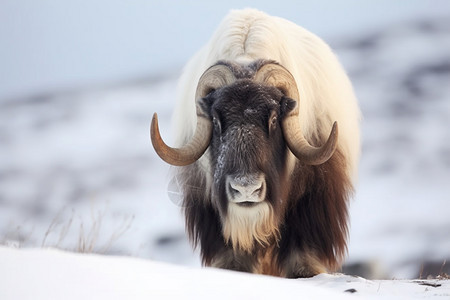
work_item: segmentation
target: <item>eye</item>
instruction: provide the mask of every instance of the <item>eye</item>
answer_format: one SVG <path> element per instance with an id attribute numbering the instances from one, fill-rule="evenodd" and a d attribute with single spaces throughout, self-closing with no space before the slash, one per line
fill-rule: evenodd
<path id="1" fill-rule="evenodd" d="M 221 133 L 221 124 L 217 116 L 214 116 L 212 121 L 213 121 L 214 130 L 218 133 Z"/>
<path id="2" fill-rule="evenodd" d="M 269 131 L 271 132 L 277 128 L 278 120 L 276 113 L 273 110 L 272 112 L 269 119 Z"/>
<path id="3" fill-rule="evenodd" d="M 276 126 L 277 125 L 277 121 L 278 121 L 276 116 L 275 115 L 272 119 L 271 117 L 270 125 L 272 126 Z"/>
<path id="4" fill-rule="evenodd" d="M 215 117 L 213 117 L 213 123 L 214 127 L 216 127 L 220 126 L 220 124 L 217 118 Z"/>

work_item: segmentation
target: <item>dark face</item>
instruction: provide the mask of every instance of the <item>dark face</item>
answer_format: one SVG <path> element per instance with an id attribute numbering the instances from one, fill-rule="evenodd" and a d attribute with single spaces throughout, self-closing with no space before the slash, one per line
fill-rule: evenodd
<path id="1" fill-rule="evenodd" d="M 213 176 L 213 193 L 222 213 L 226 213 L 229 203 L 250 209 L 266 201 L 273 207 L 276 208 L 280 195 L 280 182 L 285 166 L 287 148 L 283 138 L 281 123 L 288 99 L 276 88 L 257 84 L 249 80 L 238 80 L 230 86 L 214 91 L 203 99 L 203 109 L 208 112 L 213 121 L 214 127 L 210 148 Z"/>

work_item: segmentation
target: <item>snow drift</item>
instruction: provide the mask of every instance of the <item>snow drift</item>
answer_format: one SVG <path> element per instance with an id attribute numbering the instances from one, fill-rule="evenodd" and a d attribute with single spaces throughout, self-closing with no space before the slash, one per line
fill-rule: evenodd
<path id="1" fill-rule="evenodd" d="M 16 249 L 0 247 L 0 300 L 21 299 L 48 299 L 76 299 L 162 299 L 166 298 L 187 299 L 288 299 L 294 298 L 305 299 L 397 299 L 426 298 L 447 299 L 450 295 L 450 280 L 390 281 L 370 281 L 362 278 L 338 274 L 334 275 L 322 274 L 309 279 L 287 279 L 229 271 L 225 270 L 192 268 L 177 266 L 134 258 L 69 253 L 53 249 Z"/>

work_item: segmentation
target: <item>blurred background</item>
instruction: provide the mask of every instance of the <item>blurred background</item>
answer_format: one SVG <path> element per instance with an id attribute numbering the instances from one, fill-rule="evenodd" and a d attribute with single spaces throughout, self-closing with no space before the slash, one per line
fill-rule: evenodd
<path id="1" fill-rule="evenodd" d="M 359 181 L 350 207 L 351 223 L 349 252 L 344 272 L 375 278 L 412 278 L 449 273 L 450 257 L 450 2 L 444 0 L 310 1 L 144 1 L 97 0 L 93 1 L 1 0 L 0 5 L 0 244 L 16 247 L 57 247 L 69 250 L 134 256 L 192 266 L 200 265 L 197 253 L 192 251 L 186 238 L 180 207 L 168 197 L 169 167 L 156 156 L 149 141 L 149 124 L 153 112 L 158 112 L 163 136 L 170 140 L 170 120 L 174 105 L 177 80 L 186 61 L 208 40 L 221 20 L 230 9 L 253 7 L 290 20 L 321 36 L 337 53 L 352 80 L 364 117 L 361 126 L 363 142 Z"/>

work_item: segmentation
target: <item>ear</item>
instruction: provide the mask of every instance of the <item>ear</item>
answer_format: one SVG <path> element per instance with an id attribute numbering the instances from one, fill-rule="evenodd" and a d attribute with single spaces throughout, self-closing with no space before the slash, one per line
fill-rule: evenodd
<path id="1" fill-rule="evenodd" d="M 297 105 L 297 101 L 287 97 L 283 97 L 280 102 L 281 106 L 280 107 L 281 115 L 284 116 L 293 110 Z"/>
<path id="2" fill-rule="evenodd" d="M 214 97 L 210 94 L 207 95 L 207 96 L 198 100 L 198 103 L 205 114 L 210 117 L 213 123 L 214 129 L 214 131 L 218 134 L 220 134 L 222 130 L 221 127 L 220 119 L 217 113 L 217 112 L 214 111 L 212 107 L 214 102 Z"/>
<path id="3" fill-rule="evenodd" d="M 205 114 L 209 116 L 211 116 L 211 112 L 213 103 L 214 102 L 213 98 L 210 93 L 209 95 L 198 100 L 198 103 L 200 107 Z"/>

